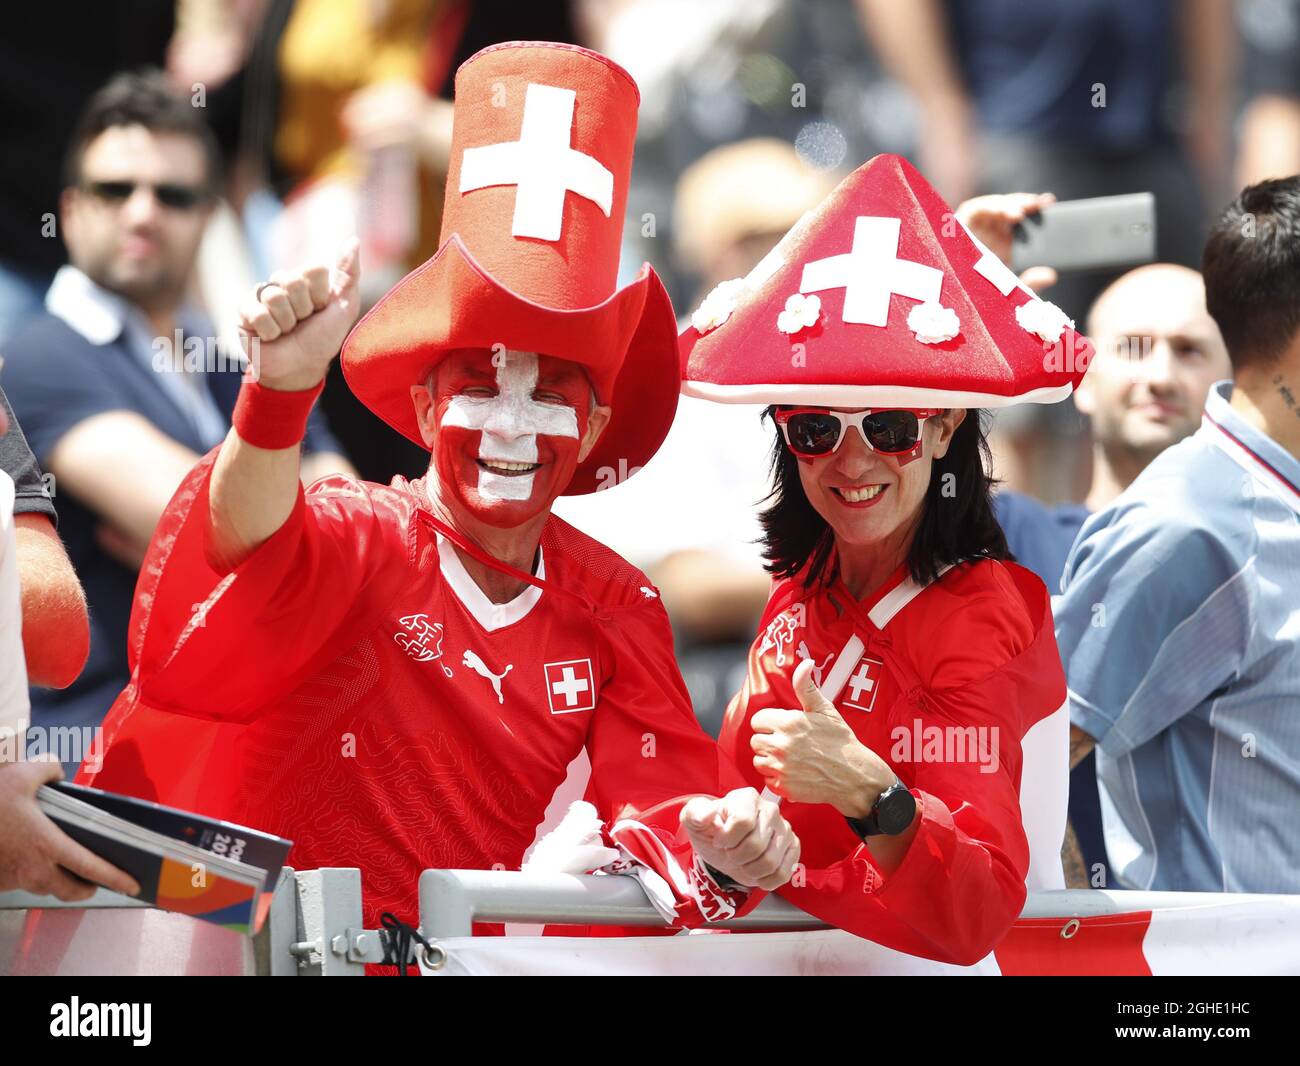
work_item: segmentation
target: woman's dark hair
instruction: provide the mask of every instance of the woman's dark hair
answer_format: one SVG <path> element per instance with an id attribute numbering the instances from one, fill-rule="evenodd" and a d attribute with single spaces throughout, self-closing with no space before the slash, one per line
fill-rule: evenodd
<path id="1" fill-rule="evenodd" d="M 930 482 L 922 504 L 922 513 L 906 562 L 911 577 L 919 584 L 929 584 L 944 566 L 975 557 L 1014 560 L 992 508 L 992 489 L 996 482 L 988 473 L 992 461 L 979 410 L 970 409 L 956 430 L 944 457 L 933 462 Z M 805 587 L 833 581 L 837 575 L 832 565 L 833 531 L 808 500 L 801 484 L 797 457 L 790 453 L 778 428 L 772 455 L 773 487 L 768 506 L 760 515 L 767 572 L 784 579 L 802 571 Z M 774 415 L 776 407 L 769 407 L 764 416 Z"/>

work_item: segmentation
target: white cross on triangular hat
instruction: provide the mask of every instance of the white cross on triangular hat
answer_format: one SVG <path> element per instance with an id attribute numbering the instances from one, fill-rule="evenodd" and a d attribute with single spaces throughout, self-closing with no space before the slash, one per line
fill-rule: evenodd
<path id="1" fill-rule="evenodd" d="M 1090 345 L 1056 307 L 1020 286 L 1014 274 L 964 228 L 944 201 L 914 167 L 901 157 L 881 154 L 863 165 L 799 222 L 746 278 L 722 283 L 698 308 L 680 339 L 685 393 L 722 402 L 853 406 L 998 407 L 1020 402 L 1054 402 L 1067 396 L 1080 380 L 1093 353 Z"/>

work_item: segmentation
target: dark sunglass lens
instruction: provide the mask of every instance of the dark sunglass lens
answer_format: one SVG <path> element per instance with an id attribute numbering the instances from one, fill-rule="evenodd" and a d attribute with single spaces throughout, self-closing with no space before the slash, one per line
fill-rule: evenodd
<path id="1" fill-rule="evenodd" d="M 883 453 L 896 453 L 907 452 L 914 448 L 919 438 L 919 422 L 916 414 L 905 411 L 886 411 L 869 415 L 864 421 L 864 427 L 869 441 L 874 449 Z"/>
<path id="2" fill-rule="evenodd" d="M 191 209 L 197 205 L 202 198 L 202 193 L 194 189 L 178 185 L 162 184 L 156 187 L 156 195 L 160 203 L 170 208 L 185 210 Z"/>
<path id="3" fill-rule="evenodd" d="M 105 201 L 119 202 L 127 200 L 133 192 L 135 187 L 134 183 L 123 181 L 98 181 L 89 183 L 90 190 L 97 196 Z"/>
<path id="4" fill-rule="evenodd" d="M 834 448 L 840 433 L 840 422 L 835 416 L 828 414 L 803 413 L 791 416 L 787 424 L 790 443 L 798 451 L 808 454 L 823 454 L 829 452 Z"/>

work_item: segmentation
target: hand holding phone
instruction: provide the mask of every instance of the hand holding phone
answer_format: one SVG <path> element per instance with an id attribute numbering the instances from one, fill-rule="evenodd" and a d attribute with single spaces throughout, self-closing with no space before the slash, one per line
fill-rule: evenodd
<path id="1" fill-rule="evenodd" d="M 1018 273 L 1030 267 L 1045 266 L 1062 273 L 1121 269 L 1153 261 L 1155 254 L 1155 201 L 1150 192 L 1049 203 L 1033 214 L 1026 214 L 1012 231 L 1011 266 Z"/>

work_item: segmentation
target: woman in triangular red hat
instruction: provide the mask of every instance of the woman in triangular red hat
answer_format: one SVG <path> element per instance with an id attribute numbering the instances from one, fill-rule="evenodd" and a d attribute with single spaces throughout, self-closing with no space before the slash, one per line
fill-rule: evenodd
<path id="1" fill-rule="evenodd" d="M 83 766 L 81 780 L 249 825 L 294 839 L 293 866 L 360 866 L 368 927 L 389 909 L 414 922 L 417 880 L 423 868 L 517 868 L 569 766 L 587 755 L 593 811 L 577 836 L 588 844 L 604 819 L 610 840 L 637 859 L 669 918 L 688 924 L 733 913 L 790 876 L 798 845 L 774 805 L 746 787 L 727 793 L 730 773 L 695 720 L 674 657 L 667 617 L 650 581 L 615 554 L 549 514 L 556 495 L 596 491 L 648 462 L 670 426 L 680 385 L 673 311 L 660 281 L 647 266 L 627 288 L 614 288 L 639 95 L 630 75 L 597 53 L 556 43 L 507 43 L 477 53 L 456 76 L 456 117 L 441 250 L 371 309 L 342 344 L 346 380 L 370 409 L 432 452 L 427 478 L 384 486 L 338 478 L 300 489 L 298 453 L 305 417 L 358 309 L 355 250 L 336 266 L 273 277 L 243 313 L 246 331 L 260 340 L 259 381 L 245 381 L 230 437 L 187 478 L 162 519 L 144 566 L 131 628 L 132 681 L 108 716 L 103 767 Z"/>
<path id="2" fill-rule="evenodd" d="M 722 284 L 706 298 L 681 338 L 686 393 L 719 401 L 769 404 L 774 423 L 774 491 L 762 518 L 768 567 L 776 581 L 748 663 L 747 681 L 729 708 L 719 742 L 752 784 L 776 792 L 802 841 L 805 874 L 780 892 L 817 917 L 899 950 L 967 965 L 991 951 L 1020 912 L 1027 888 L 1064 888 L 1060 862 L 1067 789 L 1065 687 L 1045 587 L 1035 575 L 1013 563 L 992 509 L 980 408 L 1063 399 L 1080 379 L 1092 351 L 1059 310 L 1035 296 L 965 228 L 919 173 L 898 156 L 879 156 L 852 174 L 745 278 Z"/>

